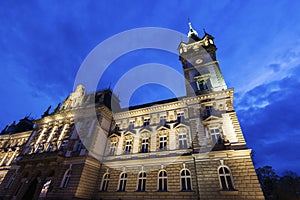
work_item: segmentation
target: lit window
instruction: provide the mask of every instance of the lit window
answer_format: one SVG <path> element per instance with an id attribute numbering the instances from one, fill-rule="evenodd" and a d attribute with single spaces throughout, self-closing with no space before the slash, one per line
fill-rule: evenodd
<path id="1" fill-rule="evenodd" d="M 181 190 L 184 191 L 188 191 L 192 190 L 191 179 L 191 174 L 189 170 L 187 169 L 183 169 L 180 174 L 181 180 Z"/>
<path id="2" fill-rule="evenodd" d="M 130 153 L 131 152 L 132 144 L 132 140 L 127 140 L 125 144 L 125 153 Z"/>
<path id="3" fill-rule="evenodd" d="M 159 139 L 159 149 L 162 150 L 166 150 L 167 148 L 167 137 L 165 134 L 164 136 L 160 136 Z"/>
<path id="4" fill-rule="evenodd" d="M 143 126 L 147 127 L 148 126 L 150 125 L 150 118 L 146 118 L 145 120 L 144 118 L 144 122 Z"/>
<path id="5" fill-rule="evenodd" d="M 160 115 L 160 125 L 165 125 L 166 123 L 166 115 L 162 115 L 161 117 Z"/>
<path id="6" fill-rule="evenodd" d="M 110 144 L 109 155 L 115 155 L 117 143 L 116 142 L 113 142 Z"/>
<path id="7" fill-rule="evenodd" d="M 126 189 L 127 177 L 127 173 L 121 173 L 119 181 L 119 184 L 118 191 L 125 191 Z"/>
<path id="8" fill-rule="evenodd" d="M 179 122 L 180 123 L 184 121 L 184 113 L 182 112 L 178 112 L 177 115 L 177 122 Z"/>
<path id="9" fill-rule="evenodd" d="M 219 142 L 217 141 L 221 138 L 220 134 L 220 130 L 217 128 L 211 128 L 210 131 L 211 136 L 212 144 L 215 144 Z"/>
<path id="10" fill-rule="evenodd" d="M 137 191 L 145 191 L 146 187 L 146 173 L 144 172 L 140 172 L 138 176 L 138 184 Z"/>
<path id="11" fill-rule="evenodd" d="M 105 173 L 103 176 L 101 186 L 101 191 L 107 191 L 108 186 L 110 177 L 110 174 L 109 173 Z"/>
<path id="12" fill-rule="evenodd" d="M 41 190 L 39 197 L 46 197 L 51 184 L 51 180 L 46 180 Z"/>
<path id="13" fill-rule="evenodd" d="M 182 134 L 178 134 L 178 141 L 179 149 L 183 149 L 187 148 L 187 135 L 184 133 L 180 133 Z"/>
<path id="14" fill-rule="evenodd" d="M 159 170 L 158 177 L 158 191 L 167 191 L 167 172 L 165 170 L 161 170 L 160 172 Z"/>
<path id="15" fill-rule="evenodd" d="M 220 185 L 220 186 L 222 190 L 234 190 L 234 187 L 232 177 L 230 170 L 227 166 L 220 166 L 218 170 Z"/>
<path id="16" fill-rule="evenodd" d="M 149 138 L 143 138 L 142 140 L 141 149 L 142 154 L 143 153 L 147 153 L 148 151 L 149 144 L 148 139 Z"/>
<path id="17" fill-rule="evenodd" d="M 67 188 L 69 182 L 71 177 L 72 170 L 71 169 L 67 169 L 65 173 L 62 181 L 60 187 L 63 188 Z"/>

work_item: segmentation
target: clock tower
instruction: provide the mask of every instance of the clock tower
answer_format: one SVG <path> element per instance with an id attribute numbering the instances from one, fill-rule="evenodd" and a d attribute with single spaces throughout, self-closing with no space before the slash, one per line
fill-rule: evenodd
<path id="1" fill-rule="evenodd" d="M 216 59 L 216 51 L 217 49 L 214 43 L 214 37 L 209 34 L 204 30 L 204 37 L 200 38 L 196 30 L 195 31 L 189 21 L 188 43 L 182 42 L 180 43 L 178 48 L 179 54 L 179 58 L 181 62 L 183 67 L 186 84 L 187 96 L 190 96 L 210 93 L 216 91 L 226 90 L 227 87 L 221 72 L 218 61 Z"/>

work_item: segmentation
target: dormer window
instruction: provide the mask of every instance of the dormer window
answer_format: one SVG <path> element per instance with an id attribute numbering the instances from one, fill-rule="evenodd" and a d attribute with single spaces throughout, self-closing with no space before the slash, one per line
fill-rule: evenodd
<path id="1" fill-rule="evenodd" d="M 212 44 L 213 44 L 213 40 L 211 39 L 209 39 L 209 43 Z"/>
<path id="2" fill-rule="evenodd" d="M 161 115 L 160 118 L 160 125 L 165 125 L 166 123 L 166 115 Z"/>
<path id="3" fill-rule="evenodd" d="M 134 129 L 134 125 L 135 121 L 130 121 L 129 123 L 129 127 L 128 127 L 130 130 Z"/>
<path id="4" fill-rule="evenodd" d="M 143 126 L 147 127 L 148 126 L 150 125 L 150 118 L 146 118 L 145 117 Z"/>
<path id="5" fill-rule="evenodd" d="M 177 122 L 180 123 L 184 121 L 184 112 L 178 112 L 177 115 Z"/>

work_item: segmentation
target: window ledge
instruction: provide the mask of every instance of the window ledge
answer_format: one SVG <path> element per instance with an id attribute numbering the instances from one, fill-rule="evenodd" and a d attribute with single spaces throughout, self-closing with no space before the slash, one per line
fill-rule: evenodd
<path id="1" fill-rule="evenodd" d="M 219 193 L 223 195 L 237 195 L 239 191 L 237 190 L 220 190 Z"/>

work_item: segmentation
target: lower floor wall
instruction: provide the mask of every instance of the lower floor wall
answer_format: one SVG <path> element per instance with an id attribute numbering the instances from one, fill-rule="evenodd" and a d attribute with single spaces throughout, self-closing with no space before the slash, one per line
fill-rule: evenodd
<path id="1" fill-rule="evenodd" d="M 95 199 L 100 200 L 113 199 L 196 199 L 215 200 L 230 199 L 234 200 L 249 199 L 264 199 L 263 194 L 258 181 L 251 158 L 250 151 L 245 151 L 243 155 L 233 155 L 222 152 L 215 152 L 204 155 L 200 154 L 183 156 L 173 159 L 167 157 L 159 159 L 135 160 L 122 160 L 106 162 L 101 163 L 94 159 L 88 157 L 79 159 L 73 158 L 64 158 L 59 161 L 53 162 L 38 162 L 34 164 L 28 162 L 11 168 L 0 186 L 0 199 Z M 64 187 L 63 184 L 66 177 L 68 177 L 68 182 Z M 45 183 L 50 180 L 49 187 L 45 187 Z M 45 198 L 40 196 L 42 190 L 45 194 Z M 140 186 L 143 179 L 144 188 Z M 224 175 L 226 181 L 220 177 Z M 163 184 L 165 189 L 160 188 Z M 119 186 L 124 183 L 124 187 Z M 227 184 L 228 188 L 223 186 Z"/>

